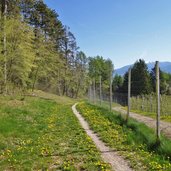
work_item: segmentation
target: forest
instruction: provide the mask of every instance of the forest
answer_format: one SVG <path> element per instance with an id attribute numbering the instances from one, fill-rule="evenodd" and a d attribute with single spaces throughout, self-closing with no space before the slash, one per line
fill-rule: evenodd
<path id="1" fill-rule="evenodd" d="M 76 98 L 80 96 L 87 95 L 88 87 L 94 84 L 98 89 L 101 78 L 103 93 L 108 95 L 111 79 L 112 79 L 113 92 L 127 92 L 127 72 L 123 78 L 117 75 L 113 78 L 114 66 L 111 60 L 98 55 L 94 57 L 87 57 L 85 53 L 81 51 L 77 44 L 76 39 L 68 26 L 64 25 L 59 19 L 59 16 L 57 12 L 51 9 L 41 0 L 18 0 L 12 1 L 1 0 L 1 16 L 0 14 L 1 30 L 0 37 L 1 41 L 0 48 L 1 53 L 0 56 L 0 66 L 1 70 L 0 75 L 0 91 L 4 94 L 12 94 L 18 91 L 25 93 L 28 90 L 34 91 L 35 89 L 39 89 L 57 94 L 58 95 L 64 95 Z M 148 94 L 152 91 L 155 92 L 155 73 L 154 75 L 155 67 L 152 71 L 148 71 L 145 63 L 143 59 L 138 60 L 140 61 L 136 61 L 132 69 L 132 89 L 134 89 L 133 95 Z M 160 71 L 161 79 L 161 94 L 170 94 L 171 79 L 171 75 Z M 137 73 L 141 73 L 141 75 L 137 75 Z"/>
<path id="2" fill-rule="evenodd" d="M 0 18 L 1 24 L 1 32 L 0 37 L 2 41 L 0 45 L 1 52 L 0 57 L 1 62 L 0 65 L 1 69 L 0 78 L 0 85 L 1 93 L 8 94 L 12 94 L 18 91 L 24 92 L 28 90 L 40 89 L 45 91 L 52 92 L 59 95 L 64 95 L 75 98 L 84 94 L 87 90 L 87 86 L 90 81 L 87 75 L 95 76 L 91 68 L 92 73 L 88 74 L 88 60 L 91 64 L 95 62 L 94 58 L 89 58 L 81 51 L 77 45 L 76 39 L 70 30 L 69 27 L 64 25 L 58 18 L 57 12 L 47 7 L 47 5 L 41 0 L 5 1 L 5 0 L 1 2 L 1 14 Z M 97 59 L 103 62 L 105 66 L 111 65 L 112 61 L 108 60 L 105 61 L 102 57 L 97 57 Z M 105 81 L 107 79 L 107 75 L 104 76 Z M 105 67 L 107 72 L 108 67 Z"/>
<path id="3" fill-rule="evenodd" d="M 16 91 L 25 91 L 29 89 L 33 91 L 36 88 L 53 92 L 60 95 L 64 95 L 72 97 L 76 97 L 83 92 L 84 92 L 87 80 L 86 75 L 87 58 L 83 52 L 79 51 L 74 35 L 70 31 L 69 27 L 64 25 L 58 18 L 57 12 L 47 7 L 47 5 L 41 0 L 24 0 L 16 1 L 10 0 L 11 1 L 1 0 L 1 14 L 0 18 L 1 26 L 1 32 L 0 36 L 1 40 L 0 48 L 1 52 L 0 57 L 0 65 L 1 69 L 0 78 L 0 83 L 1 93 L 10 94 Z"/>

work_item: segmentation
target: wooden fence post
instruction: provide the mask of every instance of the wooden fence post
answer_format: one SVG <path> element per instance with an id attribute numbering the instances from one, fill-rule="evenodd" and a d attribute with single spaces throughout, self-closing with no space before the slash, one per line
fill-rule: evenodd
<path id="1" fill-rule="evenodd" d="M 151 94 L 150 96 L 150 112 L 154 111 L 153 110 L 153 98 Z"/>
<path id="2" fill-rule="evenodd" d="M 141 108 L 143 112 L 144 110 L 144 95 L 142 95 L 142 103 Z"/>
<path id="3" fill-rule="evenodd" d="M 130 100 L 131 90 L 131 67 L 128 72 L 128 104 L 127 113 L 126 122 L 128 122 L 130 112 L 131 104 Z"/>
<path id="4" fill-rule="evenodd" d="M 156 95 L 157 99 L 156 103 L 157 101 L 157 107 L 156 105 L 157 109 L 156 107 L 157 112 L 156 119 L 156 134 L 157 138 L 156 136 L 157 139 L 156 139 L 159 144 L 160 140 L 160 85 L 159 70 L 159 63 L 160 62 L 156 61 Z"/>

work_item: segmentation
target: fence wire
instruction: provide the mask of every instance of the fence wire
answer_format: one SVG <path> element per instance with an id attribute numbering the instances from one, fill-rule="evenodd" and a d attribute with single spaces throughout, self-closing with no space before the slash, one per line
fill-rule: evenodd
<path id="1" fill-rule="evenodd" d="M 153 92 L 153 94 L 147 95 L 135 96 L 131 96 L 131 110 L 136 111 L 151 113 L 156 113 L 156 96 Z M 89 88 L 88 97 L 89 95 L 89 100 L 91 103 L 95 103 L 97 105 L 101 105 L 107 107 L 109 107 L 110 100 L 109 91 L 110 90 L 106 91 L 102 90 L 102 99 L 100 99 L 100 91 L 98 87 L 99 86 L 95 87 L 95 94 L 93 86 L 90 86 Z M 161 116 L 164 115 L 162 116 L 170 115 L 171 117 L 171 95 L 160 95 L 161 109 Z M 128 94 L 126 93 L 121 93 L 113 92 L 113 103 L 121 105 L 121 106 L 125 107 L 127 106 Z"/>

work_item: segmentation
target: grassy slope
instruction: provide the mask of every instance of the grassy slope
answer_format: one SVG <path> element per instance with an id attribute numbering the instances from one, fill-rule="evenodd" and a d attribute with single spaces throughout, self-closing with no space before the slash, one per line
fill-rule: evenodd
<path id="1" fill-rule="evenodd" d="M 71 110 L 71 105 L 75 102 L 69 98 L 59 97 L 41 92 L 37 92 L 37 94 L 43 98 L 35 97 L 28 97 L 23 101 L 14 99 L 10 99 L 10 97 L 0 97 L 0 140 L 0 170 L 49 170 L 57 170 L 55 169 L 64 170 L 102 170 L 109 167 L 101 161 L 100 155 L 89 137 L 85 133 L 74 116 Z M 52 99 L 54 100 L 45 100 L 44 98 Z"/>
<path id="2" fill-rule="evenodd" d="M 120 153 L 130 160 L 132 167 L 136 170 L 171 170 L 171 164 L 169 160 L 171 156 L 171 141 L 167 140 L 163 138 L 162 143 L 160 147 L 155 146 L 155 138 L 154 131 L 150 129 L 143 124 L 137 122 L 131 119 L 127 126 L 125 124 L 123 119 L 118 114 L 110 112 L 106 109 L 98 107 L 85 103 L 80 103 L 77 108 L 90 124 L 91 128 L 99 134 L 103 141 L 113 148 L 120 151 Z"/>

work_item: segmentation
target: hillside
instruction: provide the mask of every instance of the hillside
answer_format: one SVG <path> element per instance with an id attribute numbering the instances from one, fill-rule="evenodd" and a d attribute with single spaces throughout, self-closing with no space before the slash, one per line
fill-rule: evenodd
<path id="1" fill-rule="evenodd" d="M 20 96 L 15 99 L 9 96 L 4 97 L 0 95 L 0 103 L 1 107 L 0 114 L 0 123 L 1 121 L 0 134 L 1 139 L 0 146 L 0 170 L 12 170 L 10 171 L 19 170 L 91 170 L 98 171 L 102 166 L 106 169 L 111 169 L 101 158 L 99 152 L 92 141 L 82 129 L 72 112 L 71 105 L 75 103 L 75 100 L 65 97 L 61 97 L 42 92 L 36 92 L 34 96 L 28 96 L 22 101 Z"/>
<path id="2" fill-rule="evenodd" d="M 171 73 L 171 62 L 160 62 L 159 66 L 160 64 L 160 69 L 165 72 L 170 73 Z M 133 66 L 133 63 L 132 65 L 128 65 L 115 70 L 114 74 L 117 74 L 122 76 L 128 71 L 129 67 Z M 149 62 L 151 63 L 147 63 L 148 69 L 150 70 L 154 67 L 155 63 L 156 62 Z"/>

